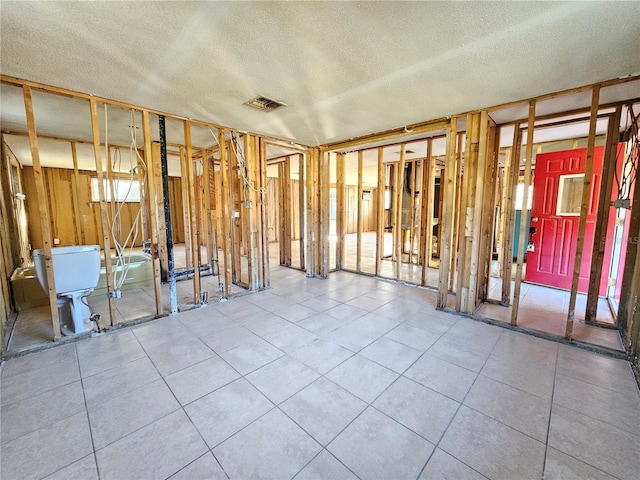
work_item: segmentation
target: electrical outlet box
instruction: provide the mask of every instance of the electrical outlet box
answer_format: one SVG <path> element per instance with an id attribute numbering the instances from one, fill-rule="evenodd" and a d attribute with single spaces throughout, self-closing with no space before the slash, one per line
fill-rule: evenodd
<path id="1" fill-rule="evenodd" d="M 53 244 L 56 245 L 60 245 L 60 239 L 56 237 L 57 238 L 53 238 Z"/>

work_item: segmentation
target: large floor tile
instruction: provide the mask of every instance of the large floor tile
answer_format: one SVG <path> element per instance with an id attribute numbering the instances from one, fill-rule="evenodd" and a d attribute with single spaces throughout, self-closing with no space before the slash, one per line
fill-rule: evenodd
<path id="1" fill-rule="evenodd" d="M 431 442 L 437 444 L 459 407 L 459 403 L 404 377 L 400 377 L 373 403 L 374 407 Z"/>
<path id="2" fill-rule="evenodd" d="M 278 349 L 264 340 L 258 338 L 221 354 L 222 358 L 226 361 L 241 374 L 245 375 L 284 355 L 284 352 Z"/>
<path id="3" fill-rule="evenodd" d="M 340 305 L 340 302 L 333 300 L 325 295 L 322 295 L 306 300 L 300 304 L 304 306 L 312 309 L 318 312 L 323 312 L 329 309 Z"/>
<path id="4" fill-rule="evenodd" d="M 499 422 L 462 405 L 439 445 L 440 448 L 480 473 L 492 479 L 540 479 L 542 474 L 545 450 L 545 445 Z"/>
<path id="5" fill-rule="evenodd" d="M 85 397 L 88 406 L 93 406 L 102 403 L 108 402 L 125 393 L 162 378 L 156 368 L 147 356 L 131 361 L 131 362 L 116 366 L 99 374 L 84 378 L 83 383 Z"/>
<path id="6" fill-rule="evenodd" d="M 241 376 L 221 358 L 218 355 L 208 359 L 167 376 L 165 380 L 177 398 L 180 403 L 184 406 L 213 391 L 237 379 Z"/>
<path id="7" fill-rule="evenodd" d="M 69 465 L 46 477 L 45 480 L 99 480 L 95 458 L 95 454 L 91 453 L 85 457 Z"/>
<path id="8" fill-rule="evenodd" d="M 640 471 L 640 438 L 608 424 L 590 417 L 559 406 L 554 405 L 552 411 L 549 436 L 549 446 L 622 480 L 635 479 Z"/>
<path id="9" fill-rule="evenodd" d="M 371 479 L 415 479 L 421 471 L 433 449 L 433 445 L 419 436 L 373 408 L 369 407 L 332 442 L 326 448 L 351 470 L 364 480 Z"/>
<path id="10" fill-rule="evenodd" d="M 290 353 L 317 339 L 317 335 L 314 334 L 303 328 L 293 324 L 289 324 L 280 329 L 276 332 L 271 334 L 265 335 L 263 339 L 285 352 Z"/>
<path id="11" fill-rule="evenodd" d="M 483 376 L 479 375 L 464 401 L 465 405 L 542 442 L 546 442 L 551 406 L 550 401 Z"/>
<path id="12" fill-rule="evenodd" d="M 295 304 L 272 312 L 277 315 L 290 322 L 298 322 L 316 314 L 318 310 L 311 307 L 300 304 Z"/>
<path id="13" fill-rule="evenodd" d="M 213 449 L 213 453 L 219 460 L 221 465 L 231 478 L 248 479 L 271 478 L 291 478 L 298 472 L 321 450 L 321 446 L 291 420 L 278 409 L 274 409 L 235 435 Z"/>
<path id="14" fill-rule="evenodd" d="M 294 480 L 324 480 L 328 479 L 335 480 L 357 480 L 357 477 L 346 467 L 332 455 L 323 449 L 319 454 L 300 471 L 294 478 Z"/>
<path id="15" fill-rule="evenodd" d="M 90 376 L 146 356 L 145 352 L 137 338 L 130 329 L 112 332 L 80 341 L 76 345 L 81 372 L 83 377 Z"/>
<path id="16" fill-rule="evenodd" d="M 377 340 L 359 352 L 359 354 L 377 363 L 398 373 L 402 373 L 419 358 L 422 352 L 387 338 L 382 337 Z"/>
<path id="17" fill-rule="evenodd" d="M 498 341 L 491 353 L 491 358 L 499 361 L 510 362 L 522 362 L 555 370 L 558 353 L 558 343 L 528 335 L 524 335 L 516 332 L 504 332 Z"/>
<path id="18" fill-rule="evenodd" d="M 476 373 L 435 357 L 431 356 L 426 353 L 403 374 L 405 376 L 425 386 L 459 402 L 463 400 L 477 376 Z"/>
<path id="19" fill-rule="evenodd" d="M 426 314 L 422 312 L 400 318 L 404 324 L 419 328 L 434 335 L 438 335 L 439 336 L 445 333 L 460 320 L 457 317 L 451 316 L 453 318 L 442 318 L 436 317 L 431 314 Z"/>
<path id="20" fill-rule="evenodd" d="M 420 351 L 423 352 L 430 347 L 440 338 L 441 334 L 436 333 L 432 333 L 414 326 L 407 324 L 401 324 L 386 334 L 384 338 L 387 338 L 403 344 Z"/>
<path id="21" fill-rule="evenodd" d="M 321 444 L 325 445 L 335 438 L 352 420 L 366 408 L 367 404 L 340 387 L 328 380 L 321 378 L 299 392 L 280 405 L 281 409 L 316 440 Z"/>
<path id="22" fill-rule="evenodd" d="M 220 330 L 201 339 L 217 353 L 220 354 L 244 344 L 258 339 L 257 335 L 246 328 L 242 326 L 233 326 Z"/>
<path id="23" fill-rule="evenodd" d="M 150 478 L 166 478 L 182 469 L 207 451 L 207 446 L 182 410 L 174 412 L 102 449 L 96 452 L 101 480 L 119 480 L 127 478 L 134 479 Z"/>
<path id="24" fill-rule="evenodd" d="M 354 355 L 353 352 L 338 345 L 321 339 L 317 339 L 292 352 L 291 356 L 302 362 L 306 365 L 315 370 L 321 374 L 325 374 L 347 359 Z"/>
<path id="25" fill-rule="evenodd" d="M 23 375 L 40 369 L 50 370 L 59 369 L 64 370 L 68 370 L 76 366 L 78 361 L 74 344 L 59 346 L 35 353 L 10 359 L 4 362 L 1 367 L 1 375 L 3 382 L 11 377 Z"/>
<path id="26" fill-rule="evenodd" d="M 474 341 L 465 339 L 462 340 L 453 338 L 447 333 L 434 343 L 429 350 L 429 354 L 449 362 L 477 373 L 481 370 L 490 354 L 491 350 L 480 345 L 476 345 Z"/>
<path id="27" fill-rule="evenodd" d="M 0 439 L 3 444 L 24 435 L 35 431 L 78 413 L 85 411 L 85 402 L 81 382 L 78 381 L 50 390 L 38 395 L 2 407 L 0 413 Z"/>
<path id="28" fill-rule="evenodd" d="M 350 320 L 340 319 L 326 315 L 325 313 L 318 313 L 297 323 L 297 325 L 319 336 L 324 336 L 339 328 L 343 327 L 351 322 Z"/>
<path id="29" fill-rule="evenodd" d="M 583 462 L 561 452 L 553 448 L 549 447 L 547 451 L 544 475 L 544 480 L 616 480 L 614 477 Z"/>
<path id="30" fill-rule="evenodd" d="M 162 346 L 173 345 L 198 338 L 185 326 L 181 323 L 177 317 L 168 317 L 149 322 L 141 326 L 133 328 L 132 331 L 146 351 Z"/>
<path id="31" fill-rule="evenodd" d="M 640 396 L 634 398 L 629 395 L 624 395 L 616 391 L 583 382 L 573 378 L 558 374 L 556 378 L 556 383 L 553 400 L 554 404 L 564 407 L 612 425 L 640 437 Z M 636 412 L 636 415 L 629 415 L 629 412 Z"/>
<path id="32" fill-rule="evenodd" d="M 373 402 L 398 376 L 398 374 L 367 359 L 358 355 L 355 355 L 328 373 L 325 377 L 339 385 L 354 395 L 368 403 Z"/>
<path id="33" fill-rule="evenodd" d="M 208 452 L 192 462 L 172 476 L 171 475 L 170 480 L 227 480 L 227 476 L 211 453 Z"/>
<path id="34" fill-rule="evenodd" d="M 61 469 L 92 453 L 92 445 L 86 413 L 82 412 L 72 416 L 6 443 L 2 445 L 2 454 L 0 460 L 0 472 L 3 479 L 40 479 Z"/>
<path id="35" fill-rule="evenodd" d="M 319 374 L 302 363 L 289 356 L 284 356 L 251 373 L 245 377 L 250 382 L 268 398 L 277 405 L 290 397 L 318 378 Z"/>
<path id="36" fill-rule="evenodd" d="M 176 343 L 169 348 L 162 346 L 147 350 L 147 354 L 161 374 L 165 376 L 212 357 L 216 354 L 199 339 Z"/>
<path id="37" fill-rule="evenodd" d="M 546 399 L 550 399 L 552 395 L 554 382 L 554 371 L 543 367 L 523 362 L 514 362 L 506 360 L 498 360 L 493 358 L 489 358 L 482 369 L 481 374 L 494 380 L 504 383 L 532 394 Z"/>
<path id="38" fill-rule="evenodd" d="M 99 449 L 138 429 L 143 427 L 178 409 L 179 405 L 175 398 L 162 379 L 126 393 L 114 399 L 107 404 L 98 404 L 89 408 L 89 416 L 95 448 Z"/>
<path id="39" fill-rule="evenodd" d="M 209 446 L 214 447 L 267 412 L 275 406 L 254 387 L 244 379 L 239 379 L 201 398 L 185 407 L 187 413 Z"/>
<path id="40" fill-rule="evenodd" d="M 430 480 L 434 479 L 445 480 L 483 480 L 487 478 L 442 450 L 437 448 L 430 459 L 419 478 L 419 480 Z"/>

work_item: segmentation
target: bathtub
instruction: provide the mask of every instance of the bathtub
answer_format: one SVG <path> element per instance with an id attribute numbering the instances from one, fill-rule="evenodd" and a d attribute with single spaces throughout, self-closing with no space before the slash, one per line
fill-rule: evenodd
<path id="1" fill-rule="evenodd" d="M 13 273 L 10 279 L 11 288 L 14 305 L 18 311 L 30 308 L 48 305 L 48 297 L 40 285 L 36 274 L 35 267 L 19 267 Z M 120 289 L 127 290 L 153 285 L 153 269 L 151 256 L 141 253 L 126 256 L 129 267 L 125 281 Z M 107 293 L 106 269 L 102 258 L 99 281 L 91 296 L 103 295 Z M 122 272 L 123 266 L 116 266 L 117 259 L 113 256 L 111 260 L 115 271 Z"/>

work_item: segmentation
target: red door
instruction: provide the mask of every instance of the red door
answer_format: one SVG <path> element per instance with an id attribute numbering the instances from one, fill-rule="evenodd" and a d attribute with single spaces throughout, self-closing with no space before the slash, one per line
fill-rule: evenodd
<path id="1" fill-rule="evenodd" d="M 531 218 L 531 227 L 535 228 L 535 232 L 530 237 L 534 244 L 534 251 L 527 252 L 527 261 L 525 281 L 565 289 L 571 289 L 576 248 L 587 150 L 583 149 L 537 154 L 534 182 Z M 588 281 L 594 237 L 594 230 L 597 211 L 598 193 L 600 186 L 604 146 L 595 147 L 584 244 L 578 288 L 578 292 L 587 293 Z M 603 272 L 606 272 L 610 261 L 611 246 L 608 242 L 606 247 Z M 599 295 L 606 295 L 607 274 L 603 273 Z"/>

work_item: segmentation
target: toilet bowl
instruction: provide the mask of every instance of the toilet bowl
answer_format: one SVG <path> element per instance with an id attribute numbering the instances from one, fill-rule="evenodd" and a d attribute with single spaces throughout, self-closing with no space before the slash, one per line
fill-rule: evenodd
<path id="1" fill-rule="evenodd" d="M 60 320 L 61 332 L 67 336 L 91 330 L 90 311 L 84 299 L 91 294 L 98 282 L 100 271 L 100 248 L 96 244 L 86 246 L 68 246 L 52 248 L 52 265 Z M 33 254 L 36 273 L 40 284 L 44 290 L 48 292 L 48 280 L 45 259 L 44 250 L 34 250 Z"/>

